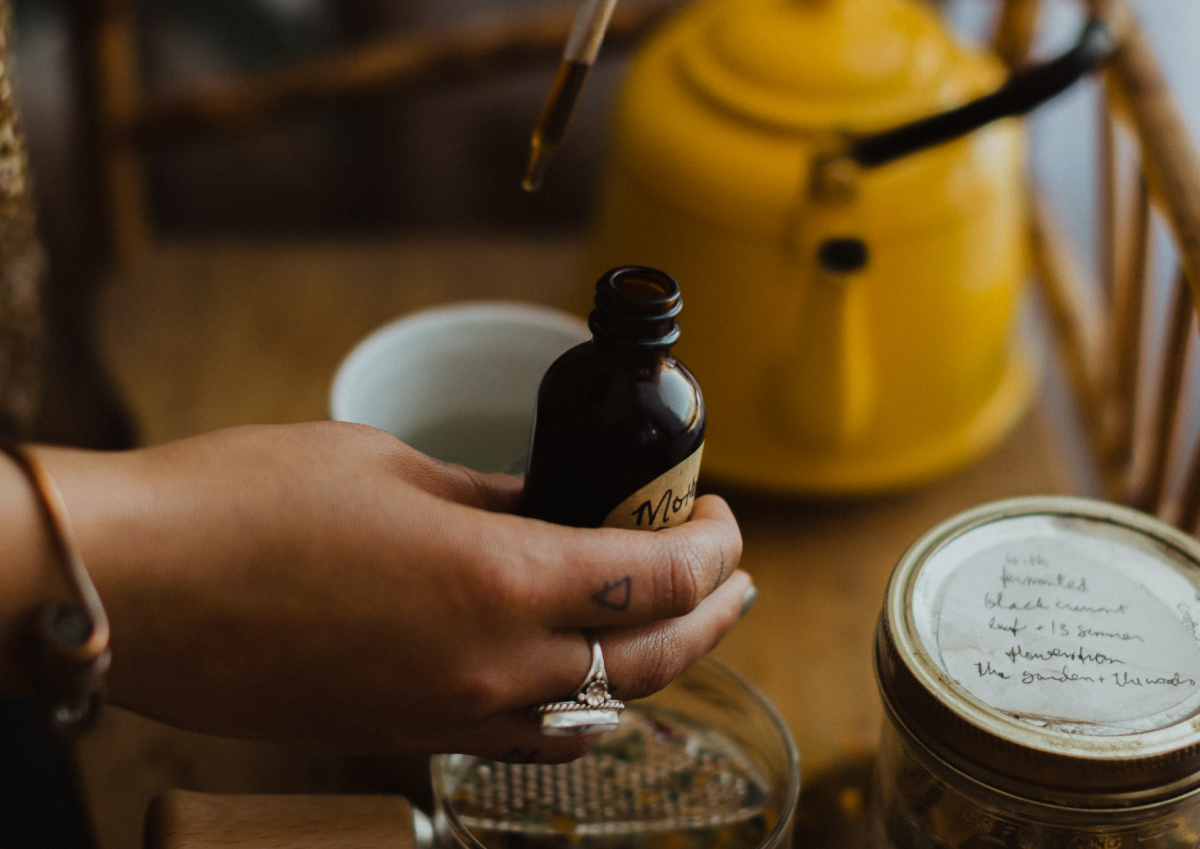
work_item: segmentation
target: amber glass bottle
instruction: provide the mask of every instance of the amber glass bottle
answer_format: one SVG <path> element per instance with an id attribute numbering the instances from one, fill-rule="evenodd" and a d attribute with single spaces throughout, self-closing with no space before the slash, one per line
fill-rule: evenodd
<path id="1" fill-rule="evenodd" d="M 589 325 L 594 337 L 564 353 L 547 371 L 540 386 L 525 481 L 523 512 L 530 516 L 577 527 L 613 526 L 659 530 L 686 521 L 694 501 L 705 427 L 705 408 L 696 378 L 669 353 L 680 334 L 677 318 L 682 305 L 679 286 L 671 276 L 650 267 L 628 266 L 610 270 L 599 279 Z"/>

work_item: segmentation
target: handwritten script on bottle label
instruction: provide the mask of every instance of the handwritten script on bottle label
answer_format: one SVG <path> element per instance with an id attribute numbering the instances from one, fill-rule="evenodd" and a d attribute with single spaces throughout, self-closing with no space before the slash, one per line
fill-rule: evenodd
<path id="1" fill-rule="evenodd" d="M 612 510 L 602 524 L 606 527 L 615 527 L 631 529 L 657 530 L 681 524 L 690 517 L 696 496 L 697 483 L 703 444 L 676 466 L 640 489 Z"/>
<path id="2" fill-rule="evenodd" d="M 945 670 L 973 695 L 993 707 L 1039 723 L 1078 723 L 1085 734 L 1089 724 L 1116 725 L 1161 714 L 1193 697 L 1200 688 L 1200 652 L 1193 622 L 1136 579 L 1137 570 L 1113 568 L 1098 556 L 1084 556 L 1066 540 L 1045 539 L 1027 542 L 1007 542 L 975 552 L 946 582 L 936 640 Z M 1128 549 L 1129 557 L 1146 557 Z"/>

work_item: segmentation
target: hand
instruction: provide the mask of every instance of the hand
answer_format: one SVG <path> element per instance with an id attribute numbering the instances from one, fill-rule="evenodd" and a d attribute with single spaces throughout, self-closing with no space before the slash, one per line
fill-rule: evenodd
<path id="1" fill-rule="evenodd" d="M 531 707 L 571 697 L 591 660 L 582 629 L 597 629 L 614 697 L 632 700 L 658 690 L 713 647 L 738 618 L 750 578 L 736 570 L 742 548 L 737 526 L 725 503 L 712 495 L 697 500 L 691 522 L 660 533 L 566 528 L 513 515 L 521 482 L 507 475 L 483 475 L 432 460 L 376 429 L 338 423 L 236 428 L 121 455 L 40 448 L 67 501 L 80 547 L 111 618 L 113 661 L 108 683 L 112 702 L 180 727 L 219 735 L 312 742 L 359 750 L 425 753 L 456 751 L 507 759 L 558 760 L 579 756 L 594 740 L 543 737 Z"/>

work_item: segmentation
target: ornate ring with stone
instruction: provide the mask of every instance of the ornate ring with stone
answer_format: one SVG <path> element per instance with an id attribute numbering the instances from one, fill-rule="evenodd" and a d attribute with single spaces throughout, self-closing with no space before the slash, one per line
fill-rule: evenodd
<path id="1" fill-rule="evenodd" d="M 603 733 L 617 728 L 620 713 L 625 707 L 624 703 L 610 697 L 602 650 L 596 637 L 588 632 L 587 637 L 591 652 L 591 665 L 583 681 L 573 696 L 573 700 L 549 703 L 538 706 L 535 711 L 541 716 L 541 731 L 544 736 L 579 736 Z"/>

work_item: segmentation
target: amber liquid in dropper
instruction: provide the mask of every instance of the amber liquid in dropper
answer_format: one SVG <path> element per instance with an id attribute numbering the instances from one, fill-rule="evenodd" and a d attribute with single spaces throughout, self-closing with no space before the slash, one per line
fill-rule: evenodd
<path id="1" fill-rule="evenodd" d="M 551 156 L 562 143 L 581 90 L 591 68 L 590 64 L 565 60 L 560 64 L 532 136 L 530 158 L 522 185 L 525 191 L 533 192 L 541 185 Z"/>

